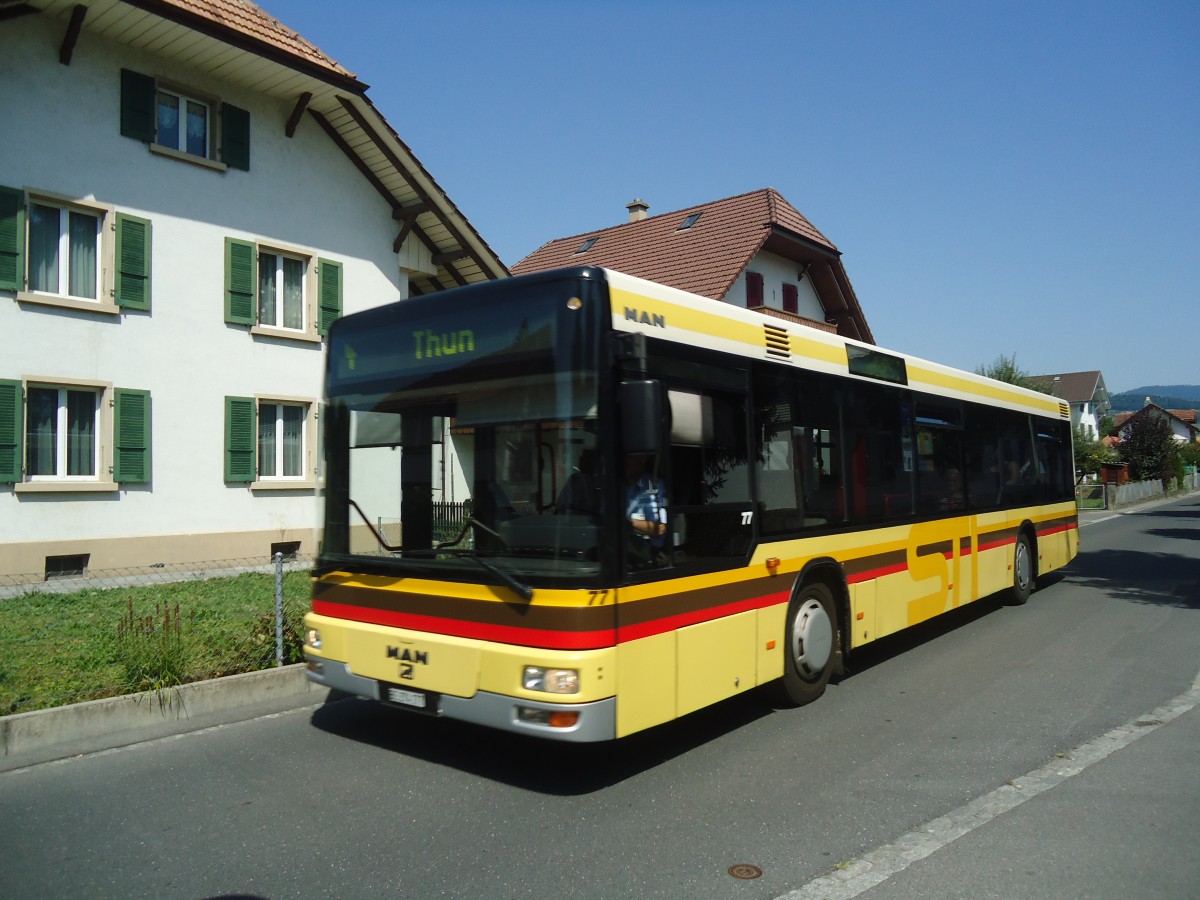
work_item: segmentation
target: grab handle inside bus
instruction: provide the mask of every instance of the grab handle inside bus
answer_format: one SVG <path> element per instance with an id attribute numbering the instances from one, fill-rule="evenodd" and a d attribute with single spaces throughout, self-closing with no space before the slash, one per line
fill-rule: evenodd
<path id="1" fill-rule="evenodd" d="M 620 384 L 619 399 L 623 449 L 627 453 L 658 453 L 661 448 L 665 410 L 662 386 L 658 380 L 627 380 Z"/>

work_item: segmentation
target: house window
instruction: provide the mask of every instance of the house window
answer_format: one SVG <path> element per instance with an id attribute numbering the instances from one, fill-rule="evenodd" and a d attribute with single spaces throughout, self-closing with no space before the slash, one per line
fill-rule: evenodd
<path id="1" fill-rule="evenodd" d="M 95 389 L 41 386 L 29 386 L 27 390 L 25 425 L 25 473 L 30 480 L 92 478 L 97 475 L 97 420 L 99 393 Z"/>
<path id="2" fill-rule="evenodd" d="M 274 397 L 243 397 L 227 396 L 225 400 L 225 481 L 233 483 L 250 483 L 255 489 L 315 487 L 314 465 L 311 461 L 316 435 L 315 404 L 311 399 Z"/>
<path id="3" fill-rule="evenodd" d="M 96 212 L 39 202 L 29 202 L 28 265 L 28 288 L 32 291 L 96 300 L 100 278 L 100 242 L 102 215 Z"/>
<path id="4" fill-rule="evenodd" d="M 150 395 L 146 391 L 117 388 L 97 382 L 57 382 L 41 379 L 28 381 L 0 380 L 0 484 L 16 484 L 18 490 L 114 490 L 117 483 L 146 483 L 150 481 L 151 444 Z"/>
<path id="5" fill-rule="evenodd" d="M 161 146 L 206 158 L 210 157 L 210 109 L 208 103 L 160 88 L 157 93 L 156 116 L 156 142 Z"/>
<path id="6" fill-rule="evenodd" d="M 677 230 L 681 231 L 690 229 L 694 226 L 700 217 L 702 213 L 694 213 L 687 216 Z"/>
<path id="7" fill-rule="evenodd" d="M 250 119 L 248 111 L 216 99 L 200 97 L 197 93 L 162 84 L 152 76 L 123 68 L 120 85 L 120 134 L 144 142 L 153 152 L 220 170 L 231 169 L 248 170 L 250 162 Z"/>
<path id="8" fill-rule="evenodd" d="M 96 204 L 0 186 L 0 290 L 15 291 L 17 301 L 61 306 L 107 313 L 118 313 L 118 307 L 149 311 L 151 296 L 151 221 L 116 211 Z"/>
<path id="9" fill-rule="evenodd" d="M 782 305 L 783 311 L 794 314 L 798 313 L 798 286 L 794 284 L 783 283 L 782 288 Z"/>
<path id="10" fill-rule="evenodd" d="M 260 479 L 271 478 L 302 478 L 305 456 L 304 436 L 305 407 L 297 404 L 263 402 L 259 404 L 258 425 L 258 475 Z"/>
<path id="11" fill-rule="evenodd" d="M 302 340 L 319 341 L 342 311 L 342 265 L 331 260 L 317 259 L 300 251 L 266 247 L 251 241 L 225 238 L 225 322 L 232 324 L 250 325 L 253 333 Z"/>
<path id="12" fill-rule="evenodd" d="M 746 304 L 748 308 L 753 308 L 763 306 L 764 286 L 763 274 L 747 270 L 746 275 Z"/>
<path id="13" fill-rule="evenodd" d="M 305 297 L 304 284 L 307 265 L 306 260 L 278 253 L 262 252 L 259 257 L 259 270 L 258 325 L 298 330 L 305 329 Z"/>

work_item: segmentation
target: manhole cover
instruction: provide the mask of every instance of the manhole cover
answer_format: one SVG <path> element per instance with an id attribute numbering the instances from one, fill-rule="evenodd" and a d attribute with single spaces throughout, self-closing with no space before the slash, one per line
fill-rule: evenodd
<path id="1" fill-rule="evenodd" d="M 760 877 L 763 873 L 761 869 L 755 866 L 748 864 L 737 864 L 732 866 L 728 870 L 728 874 L 736 878 L 743 879 L 754 879 Z"/>

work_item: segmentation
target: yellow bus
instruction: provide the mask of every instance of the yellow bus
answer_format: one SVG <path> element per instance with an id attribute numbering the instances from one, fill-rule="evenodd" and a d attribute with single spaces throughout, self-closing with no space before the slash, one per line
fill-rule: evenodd
<path id="1" fill-rule="evenodd" d="M 636 733 L 770 682 L 793 705 L 815 700 L 851 653 L 874 641 L 1000 590 L 1023 604 L 1040 576 L 1071 561 L 1078 547 L 1069 408 L 1051 397 L 605 269 L 581 267 L 508 279 L 407 300 L 342 318 L 330 330 L 324 408 L 323 530 L 306 633 L 307 676 L 316 683 L 389 706 L 564 741 L 602 741 Z"/>

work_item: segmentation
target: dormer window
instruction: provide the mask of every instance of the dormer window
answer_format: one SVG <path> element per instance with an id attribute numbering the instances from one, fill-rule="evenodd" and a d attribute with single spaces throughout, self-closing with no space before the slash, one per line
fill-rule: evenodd
<path id="1" fill-rule="evenodd" d="M 700 217 L 702 213 L 694 213 L 687 216 L 677 230 L 681 231 L 689 229 L 694 226 L 697 221 Z"/>
<path id="2" fill-rule="evenodd" d="M 594 237 L 585 240 L 581 246 L 574 252 L 577 254 L 581 254 L 587 251 L 597 242 L 598 238 Z"/>

